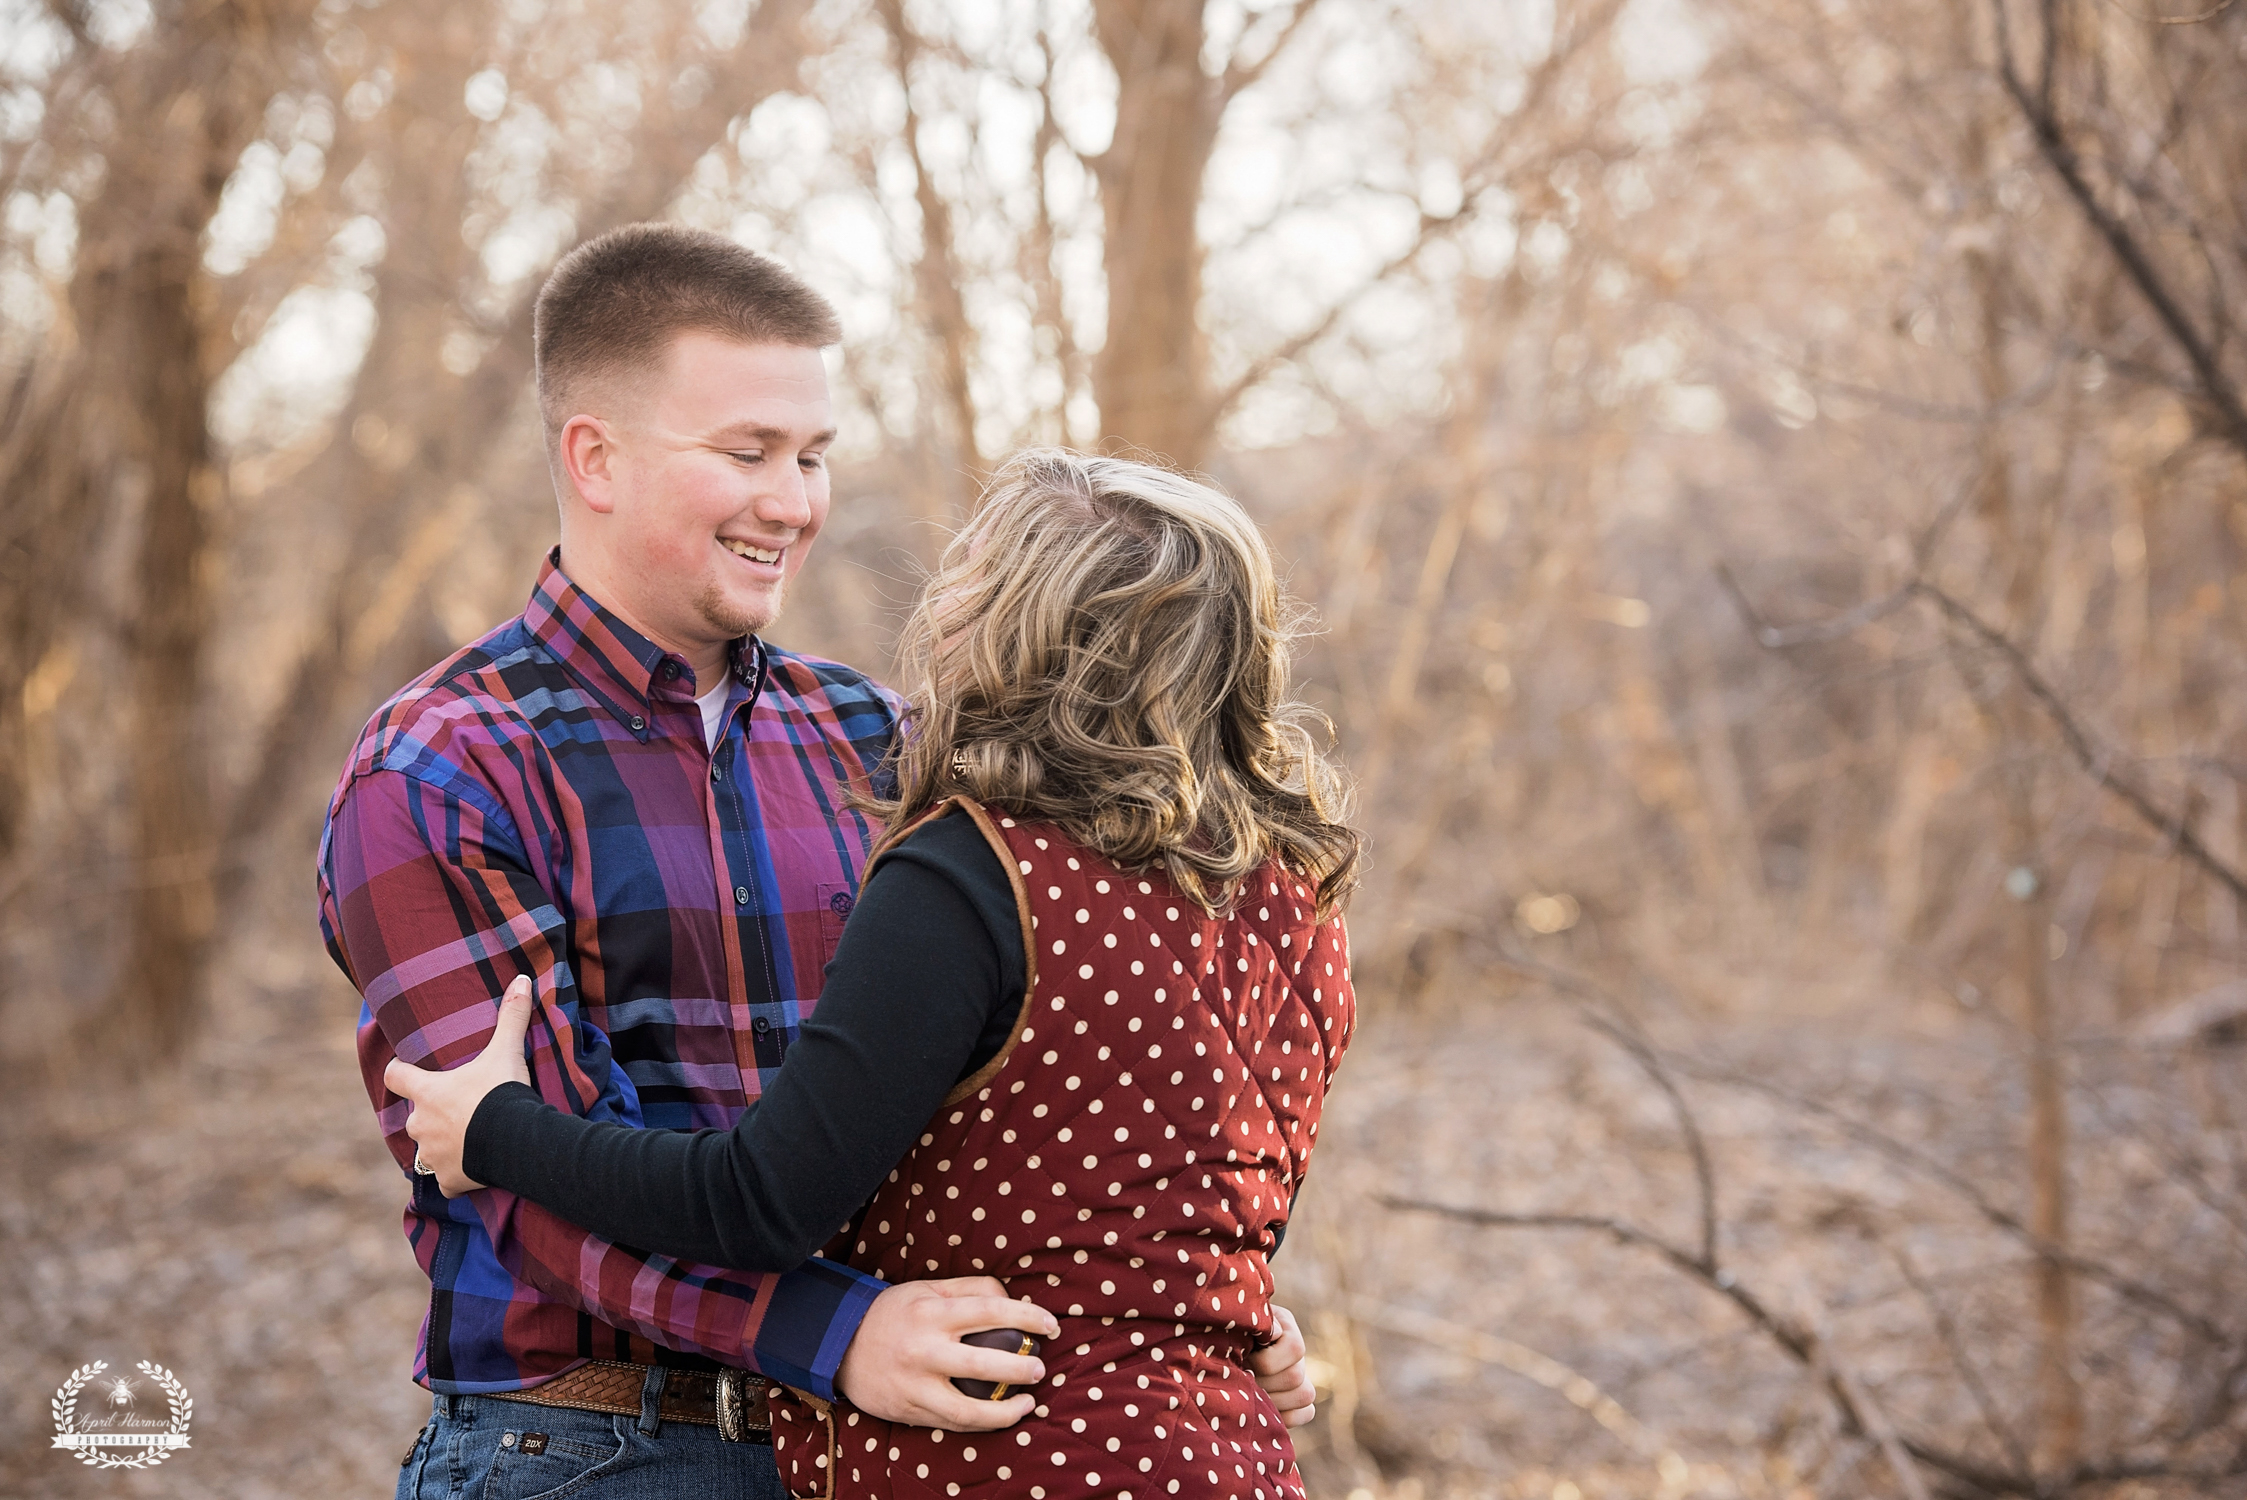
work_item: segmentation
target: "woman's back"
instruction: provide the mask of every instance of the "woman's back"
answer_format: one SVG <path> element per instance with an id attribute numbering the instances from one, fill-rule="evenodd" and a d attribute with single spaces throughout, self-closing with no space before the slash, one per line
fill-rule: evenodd
<path id="1" fill-rule="evenodd" d="M 979 1438 L 890 1425 L 838 1407 L 831 1436 L 806 1406 L 776 1409 L 783 1472 L 800 1495 L 863 1493 L 1268 1496 L 1300 1494 L 1283 1426 L 1243 1363 L 1271 1319 L 1268 1265 L 1316 1137 L 1321 1101 L 1355 1020 L 1340 919 L 1316 920 L 1314 887 L 1273 861 L 1248 877 L 1229 917 L 1213 919 L 1158 871 L 1129 875 L 1052 827 L 995 814 L 982 821 L 1019 881 L 1032 972 L 1017 1033 L 1004 1052 L 960 1085 L 833 1254 L 890 1281 L 991 1273 L 1062 1319 L 1062 1337 L 1045 1350 L 1039 1414 L 1012 1431 Z"/>

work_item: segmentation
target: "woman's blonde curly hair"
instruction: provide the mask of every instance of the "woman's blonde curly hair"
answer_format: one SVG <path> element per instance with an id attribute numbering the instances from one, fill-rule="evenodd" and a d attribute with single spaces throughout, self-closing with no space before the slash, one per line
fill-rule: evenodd
<path id="1" fill-rule="evenodd" d="M 1207 485 L 1143 462 L 1045 448 L 1016 455 L 993 477 L 972 520 L 953 538 L 907 624 L 900 647 L 909 713 L 894 763 L 896 799 L 867 802 L 895 833 L 957 792 L 1026 819 L 1047 821 L 1127 870 L 1161 865 L 1178 887 L 1212 913 L 1224 911 L 1243 878 L 1272 856 L 1317 884 L 1320 918 L 1342 906 L 1357 878 L 1361 836 L 1345 823 L 1347 788 L 1305 724 L 1310 712 L 1286 700 L 1290 646 L 1300 615 L 1281 590 L 1263 534 L 1235 501 Z"/>

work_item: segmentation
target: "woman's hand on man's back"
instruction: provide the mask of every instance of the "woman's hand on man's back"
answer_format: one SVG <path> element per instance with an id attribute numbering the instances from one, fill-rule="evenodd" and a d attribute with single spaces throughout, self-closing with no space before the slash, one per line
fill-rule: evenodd
<path id="1" fill-rule="evenodd" d="M 1273 1304 L 1274 1341 L 1251 1353 L 1250 1368 L 1290 1428 L 1309 1423 L 1315 1416 L 1315 1394 L 1307 1357 L 1307 1346 L 1295 1316 L 1286 1307 Z"/>

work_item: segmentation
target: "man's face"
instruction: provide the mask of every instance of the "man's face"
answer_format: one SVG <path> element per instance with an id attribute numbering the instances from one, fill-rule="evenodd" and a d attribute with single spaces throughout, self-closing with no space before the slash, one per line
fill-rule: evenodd
<path id="1" fill-rule="evenodd" d="M 787 581 L 795 575 L 828 514 L 830 499 L 826 452 L 834 437 L 834 418 L 824 363 L 818 350 L 779 344 L 743 344 L 698 331 L 680 334 L 624 422 L 613 425 L 617 440 L 613 558 L 642 624 L 677 649 L 704 647 L 766 629 L 779 614 Z"/>

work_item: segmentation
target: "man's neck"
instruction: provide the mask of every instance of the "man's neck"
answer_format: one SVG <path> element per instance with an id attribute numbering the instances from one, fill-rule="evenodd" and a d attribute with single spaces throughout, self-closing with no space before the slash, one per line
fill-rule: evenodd
<path id="1" fill-rule="evenodd" d="M 722 643 L 713 650 L 699 654 L 682 651 L 678 653 L 686 658 L 694 674 L 696 696 L 704 695 L 723 685 L 727 679 L 730 668 L 729 645 Z"/>
<path id="2" fill-rule="evenodd" d="M 566 547 L 560 552 L 558 567 L 574 586 L 600 606 L 661 649 L 684 658 L 694 673 L 696 696 L 707 693 L 726 679 L 730 668 L 730 641 L 711 642 L 682 640 L 651 625 L 645 615 L 634 608 L 627 592 L 616 588 L 595 561 L 581 571 L 573 570 Z"/>

